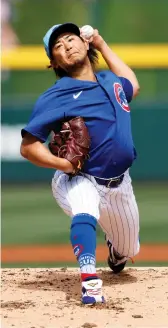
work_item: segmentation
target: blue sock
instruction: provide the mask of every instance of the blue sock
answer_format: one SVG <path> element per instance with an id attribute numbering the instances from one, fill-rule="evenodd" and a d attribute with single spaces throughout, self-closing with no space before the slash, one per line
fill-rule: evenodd
<path id="1" fill-rule="evenodd" d="M 79 263 L 81 272 L 81 276 L 82 280 L 86 280 L 90 279 L 97 278 L 96 271 L 96 260 L 95 256 L 96 248 L 96 230 L 97 220 L 92 216 L 88 214 L 82 213 L 75 215 L 72 220 L 71 227 L 71 231 L 70 238 L 74 253 Z"/>

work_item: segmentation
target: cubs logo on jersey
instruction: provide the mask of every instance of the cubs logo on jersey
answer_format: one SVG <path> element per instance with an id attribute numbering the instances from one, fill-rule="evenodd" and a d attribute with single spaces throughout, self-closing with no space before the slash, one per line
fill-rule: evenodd
<path id="1" fill-rule="evenodd" d="M 114 93 L 117 101 L 122 108 L 124 110 L 128 112 L 130 112 L 130 108 L 127 101 L 125 94 L 121 85 L 122 84 L 116 83 L 114 83 Z"/>

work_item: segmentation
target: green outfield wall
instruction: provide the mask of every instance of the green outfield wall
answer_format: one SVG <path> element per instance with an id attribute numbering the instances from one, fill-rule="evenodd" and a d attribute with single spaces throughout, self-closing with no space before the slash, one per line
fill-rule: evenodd
<path id="1" fill-rule="evenodd" d="M 168 7 L 168 0 L 119 0 L 61 0 L 25 0 L 23 1 L 11 1 L 13 8 L 12 23 L 21 43 L 24 44 L 41 44 L 44 35 L 48 28 L 55 24 L 67 22 L 74 22 L 80 26 L 88 24 L 98 28 L 103 37 L 105 37 L 107 42 L 130 43 L 153 42 L 167 42 L 168 21 L 167 17 Z"/>

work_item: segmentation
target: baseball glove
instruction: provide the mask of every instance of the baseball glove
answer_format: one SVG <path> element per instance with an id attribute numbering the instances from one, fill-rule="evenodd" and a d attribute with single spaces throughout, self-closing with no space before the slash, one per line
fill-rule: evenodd
<path id="1" fill-rule="evenodd" d="M 58 157 L 64 158 L 71 162 L 74 168 L 74 172 L 71 174 L 75 175 L 79 173 L 82 169 L 84 164 L 84 161 L 89 158 L 90 137 L 86 126 L 83 117 L 76 117 L 62 124 L 62 127 L 60 132 L 54 135 L 48 146 L 52 154 Z"/>

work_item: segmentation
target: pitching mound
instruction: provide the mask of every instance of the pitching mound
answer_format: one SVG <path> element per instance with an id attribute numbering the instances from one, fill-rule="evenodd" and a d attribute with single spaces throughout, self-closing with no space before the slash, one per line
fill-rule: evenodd
<path id="1" fill-rule="evenodd" d="M 168 268 L 128 268 L 118 275 L 113 274 L 107 269 L 99 269 L 98 273 L 104 284 L 104 295 L 107 301 L 105 305 L 88 306 L 84 306 L 80 304 L 81 290 L 81 286 L 79 273 L 78 269 L 68 269 L 64 268 L 58 269 L 31 269 L 2 269 L 2 301 L 1 305 L 2 317 L 2 328 L 47 328 L 90 328 L 95 327 L 99 328 L 138 327 L 168 327 Z"/>

